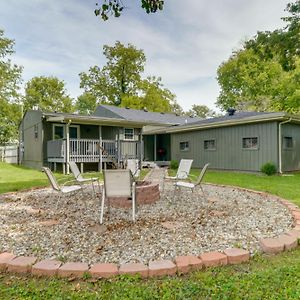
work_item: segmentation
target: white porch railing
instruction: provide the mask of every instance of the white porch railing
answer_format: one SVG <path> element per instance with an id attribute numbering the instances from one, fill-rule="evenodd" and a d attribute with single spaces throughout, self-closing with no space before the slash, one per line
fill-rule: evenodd
<path id="1" fill-rule="evenodd" d="M 107 162 L 111 161 L 120 162 L 127 158 L 140 159 L 141 149 L 141 143 L 138 141 L 129 141 L 107 140 L 102 140 L 100 146 L 100 140 L 90 139 L 70 139 L 69 156 L 69 161 L 82 162 Z M 59 139 L 57 140 L 52 140 L 47 142 L 47 156 L 48 162 L 66 162 L 66 140 Z"/>

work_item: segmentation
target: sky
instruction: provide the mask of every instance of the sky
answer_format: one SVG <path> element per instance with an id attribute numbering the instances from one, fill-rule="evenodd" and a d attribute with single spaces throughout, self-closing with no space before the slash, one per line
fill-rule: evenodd
<path id="1" fill-rule="evenodd" d="M 15 53 L 12 58 L 14 62 L 24 67 L 23 78 L 25 82 L 36 76 L 55 76 L 65 81 L 68 93 L 75 98 L 84 92 L 79 87 L 79 73 L 88 71 L 91 66 L 97 65 L 101 67 L 105 65 L 106 61 L 103 55 L 103 45 L 114 45 L 117 40 L 125 44 L 131 43 L 139 49 L 143 49 L 147 59 L 144 76 L 152 75 L 161 77 L 164 86 L 176 94 L 178 103 L 187 111 L 193 104 L 206 105 L 212 109 L 219 110 L 214 106 L 220 90 L 216 78 L 218 66 L 229 58 L 232 52 L 240 48 L 243 41 L 255 35 L 257 31 L 273 30 L 285 26 L 281 19 L 285 14 L 284 9 L 291 0 L 165 0 L 164 11 L 148 15 L 140 8 L 140 0 L 122 0 L 126 7 L 120 18 L 111 18 L 105 22 L 94 14 L 96 0 L 22 0 L 0 0 L 0 28 L 4 29 L 5 36 L 15 40 Z"/>

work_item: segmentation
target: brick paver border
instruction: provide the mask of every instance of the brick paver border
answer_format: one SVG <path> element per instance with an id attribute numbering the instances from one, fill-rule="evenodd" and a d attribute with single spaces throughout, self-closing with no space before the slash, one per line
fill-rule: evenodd
<path id="1" fill-rule="evenodd" d="M 64 264 L 54 260 L 45 260 L 37 261 L 36 257 L 17 256 L 12 253 L 4 252 L 0 254 L 0 272 L 23 273 L 30 273 L 37 276 L 54 276 L 67 277 L 71 276 L 81 278 L 86 274 L 92 277 L 101 278 L 107 278 L 123 274 L 138 274 L 144 278 L 152 276 L 162 276 L 187 273 L 193 270 L 198 270 L 215 266 L 220 266 L 230 264 L 237 264 L 247 262 L 250 258 L 250 254 L 248 250 L 237 248 L 230 248 L 221 252 L 217 251 L 204 253 L 196 255 L 177 256 L 173 261 L 169 260 L 164 260 L 150 261 L 148 265 L 137 263 L 130 263 L 118 265 L 111 263 L 100 263 L 90 266 L 88 264 L 80 262 L 68 262 Z M 261 249 L 264 253 L 273 254 L 291 250 L 298 246 L 300 239 L 300 207 L 280 197 L 275 196 L 272 198 L 286 207 L 290 212 L 293 217 L 294 225 L 293 229 L 275 238 L 266 238 L 260 240 Z M 227 187 L 249 192 L 265 196 L 270 196 L 270 194 L 262 192 L 231 186 L 208 184 L 211 185 Z"/>

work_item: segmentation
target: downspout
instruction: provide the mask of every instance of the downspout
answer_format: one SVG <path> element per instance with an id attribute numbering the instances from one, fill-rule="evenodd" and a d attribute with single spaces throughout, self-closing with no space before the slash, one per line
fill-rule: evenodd
<path id="1" fill-rule="evenodd" d="M 70 119 L 66 125 L 66 169 L 68 176 L 69 174 L 69 169 L 70 153 L 70 139 L 69 128 L 72 121 Z"/>
<path id="2" fill-rule="evenodd" d="M 281 126 L 284 124 L 291 122 L 292 118 L 290 118 L 287 120 L 279 123 L 278 138 L 278 143 L 279 159 L 279 172 L 280 174 L 284 173 L 282 171 L 282 143 Z"/>

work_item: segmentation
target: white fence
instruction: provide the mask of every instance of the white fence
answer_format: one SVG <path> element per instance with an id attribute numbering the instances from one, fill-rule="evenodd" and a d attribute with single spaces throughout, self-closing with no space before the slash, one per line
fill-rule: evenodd
<path id="1" fill-rule="evenodd" d="M 7 146 L 0 146 L 0 161 L 3 162 L 9 163 L 13 163 L 17 164 L 18 162 L 18 146 L 16 145 L 11 145 Z"/>

